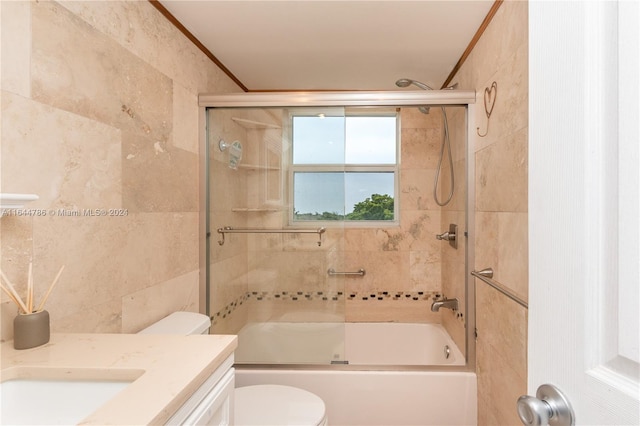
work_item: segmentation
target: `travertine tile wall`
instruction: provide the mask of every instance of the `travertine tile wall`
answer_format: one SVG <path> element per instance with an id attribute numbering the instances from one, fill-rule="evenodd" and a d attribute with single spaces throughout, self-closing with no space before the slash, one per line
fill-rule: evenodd
<path id="1" fill-rule="evenodd" d="M 240 91 L 215 65 L 147 2 L 80 1 L 76 2 L 0 2 L 2 26 L 2 103 L 1 192 L 36 193 L 41 199 L 26 206 L 41 216 L 4 216 L 1 220 L 1 268 L 24 293 L 29 261 L 32 257 L 37 300 L 41 297 L 62 264 L 67 267 L 47 304 L 54 332 L 134 332 L 177 309 L 197 310 L 199 273 L 198 254 L 198 93 Z M 12 338 L 12 320 L 17 310 L 2 294 L 2 340 Z M 87 216 L 84 209 L 113 209 L 114 216 Z"/>
<path id="2" fill-rule="evenodd" d="M 528 121 L 528 4 L 524 1 L 505 1 L 502 5 L 455 79 L 461 87 L 475 88 L 478 94 L 476 116 L 470 118 L 483 133 L 487 127 L 483 98 L 485 88 L 491 87 L 493 80 L 497 83 L 498 91 L 486 138 L 471 134 L 471 142 L 475 149 L 475 203 L 474 207 L 476 231 L 475 252 L 475 269 L 493 267 L 495 279 L 526 300 L 528 289 L 528 214 L 527 195 Z M 520 424 L 515 407 L 516 399 L 527 391 L 527 310 L 481 282 L 476 282 L 476 293 L 478 404 L 478 425 L 507 425 Z"/>

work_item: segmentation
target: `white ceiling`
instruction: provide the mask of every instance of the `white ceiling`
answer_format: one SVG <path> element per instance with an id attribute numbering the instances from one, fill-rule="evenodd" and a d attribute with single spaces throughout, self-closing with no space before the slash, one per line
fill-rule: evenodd
<path id="1" fill-rule="evenodd" d="M 440 88 L 469 44 L 493 4 L 493 0 L 402 1 L 398 0 L 301 0 L 259 1 L 237 0 L 161 0 L 162 5 L 182 23 L 238 79 L 250 90 L 393 90 L 397 79 L 405 77 L 418 80 L 435 88 Z"/>

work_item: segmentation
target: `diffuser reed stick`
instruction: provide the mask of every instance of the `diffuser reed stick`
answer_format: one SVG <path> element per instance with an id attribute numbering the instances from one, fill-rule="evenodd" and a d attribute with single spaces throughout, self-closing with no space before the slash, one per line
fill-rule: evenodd
<path id="1" fill-rule="evenodd" d="M 22 309 L 24 313 L 29 313 L 27 307 L 18 294 L 10 280 L 7 278 L 3 271 L 0 270 L 0 275 L 5 282 L 11 293 L 14 297 L 14 301 L 18 306 L 18 307 Z"/>
<path id="2" fill-rule="evenodd" d="M 54 287 L 57 283 L 65 267 L 63 264 L 53 281 L 39 306 L 38 307 L 37 311 L 39 311 L 43 309 L 44 305 L 46 302 Z"/>
<path id="3" fill-rule="evenodd" d="M 29 264 L 28 276 L 27 291 L 27 303 L 26 303 L 29 313 L 33 312 L 33 265 L 32 260 Z"/>
<path id="4" fill-rule="evenodd" d="M 24 302 L 15 289 L 15 287 L 1 269 L 0 272 L 0 276 L 7 286 L 5 287 L 0 280 L 0 287 L 18 307 L 23 313 L 28 314 L 41 311 L 45 304 L 53 289 L 58 282 L 61 275 L 65 267 L 64 265 L 61 267 L 53 281 L 49 287 L 43 299 L 35 311 L 33 308 L 34 304 L 34 298 L 33 296 L 34 292 L 32 263 L 29 264 L 29 272 L 27 286 L 27 303 Z"/>

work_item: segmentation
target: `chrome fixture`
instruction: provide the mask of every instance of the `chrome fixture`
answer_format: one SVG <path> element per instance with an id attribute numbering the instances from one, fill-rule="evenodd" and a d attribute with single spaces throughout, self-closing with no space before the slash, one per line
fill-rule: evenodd
<path id="1" fill-rule="evenodd" d="M 454 311 L 458 311 L 458 300 L 457 298 L 449 299 L 444 298 L 442 299 L 436 300 L 432 303 L 431 310 L 433 312 L 438 312 L 441 308 L 445 308 L 450 309 Z"/>
<path id="2" fill-rule="evenodd" d="M 524 425 L 538 426 L 538 425 L 561 426 L 571 426 L 575 424 L 575 416 L 572 408 L 566 396 L 556 387 L 550 384 L 543 384 L 537 390 L 536 397 L 525 395 L 521 396 L 517 402 L 517 409 L 520 419 Z"/>
<path id="3" fill-rule="evenodd" d="M 448 241 L 450 245 L 451 246 L 456 249 L 457 249 L 457 240 L 456 236 L 457 232 L 457 225 L 455 224 L 450 224 L 449 226 L 449 230 L 443 233 L 439 234 L 436 235 L 436 239 L 446 241 Z"/>
<path id="4" fill-rule="evenodd" d="M 366 272 L 363 268 L 361 268 L 357 271 L 351 272 L 344 272 L 336 271 L 332 268 L 331 268 L 327 270 L 327 274 L 330 276 L 343 275 L 353 275 L 364 276 Z"/>
<path id="5" fill-rule="evenodd" d="M 232 233 L 276 233 L 280 234 L 291 233 L 304 233 L 306 234 L 311 233 L 318 234 L 318 246 L 321 246 L 322 240 L 322 234 L 326 233 L 326 228 L 322 227 L 315 229 L 272 229 L 250 228 L 234 228 L 229 226 L 225 226 L 217 229 L 217 233 L 221 234 L 221 238 L 218 242 L 219 245 L 224 245 L 225 241 L 225 234 Z"/>
<path id="6" fill-rule="evenodd" d="M 441 107 L 443 117 L 444 129 L 444 133 L 439 160 L 435 176 L 433 191 L 434 201 L 440 206 L 445 206 L 450 202 L 453 196 L 454 186 L 454 171 L 449 133 L 447 115 L 444 107 Z M 445 201 L 441 202 L 438 197 L 437 191 L 439 178 L 441 171 L 444 154 L 445 146 L 447 147 L 450 171 L 450 191 Z M 434 90 L 433 88 L 421 82 L 406 78 L 401 78 L 395 82 L 396 86 L 401 87 L 407 87 L 410 85 L 414 85 L 424 90 Z M 420 106 L 418 109 L 423 113 L 428 114 L 430 109 L 428 106 Z M 445 88 L 447 90 L 453 90 L 457 88 L 457 83 Z"/>
<path id="7" fill-rule="evenodd" d="M 478 271 L 472 271 L 470 274 L 475 277 L 492 287 L 501 293 L 525 308 L 528 309 L 528 303 L 519 297 L 513 292 L 498 282 L 492 279 L 494 274 L 493 269 L 489 267 Z"/>

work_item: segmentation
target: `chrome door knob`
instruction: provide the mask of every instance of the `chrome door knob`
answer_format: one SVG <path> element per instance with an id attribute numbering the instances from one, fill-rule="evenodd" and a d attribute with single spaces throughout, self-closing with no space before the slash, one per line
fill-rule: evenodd
<path id="1" fill-rule="evenodd" d="M 536 397 L 525 395 L 520 397 L 517 402 L 517 409 L 520 419 L 524 425 L 539 426 L 573 426 L 575 423 L 575 416 L 567 398 L 555 386 L 548 384 L 543 384 L 537 390 Z"/>

